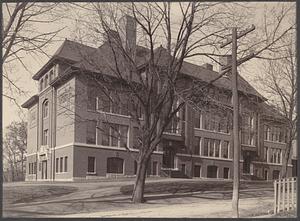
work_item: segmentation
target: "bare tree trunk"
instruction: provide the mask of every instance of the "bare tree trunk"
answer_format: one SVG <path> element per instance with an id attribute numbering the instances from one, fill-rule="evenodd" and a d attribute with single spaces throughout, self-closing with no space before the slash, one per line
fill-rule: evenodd
<path id="1" fill-rule="evenodd" d="M 132 201 L 135 203 L 141 203 L 145 202 L 144 195 L 145 178 L 146 176 L 148 162 L 149 158 L 147 159 L 145 159 L 141 158 L 144 159 L 140 162 L 138 162 L 138 166 L 137 171 L 136 178 L 132 195 Z"/>
<path id="2" fill-rule="evenodd" d="M 284 178 L 286 178 L 287 177 L 288 163 L 290 157 L 290 153 L 292 146 L 292 142 L 290 139 L 287 144 L 286 149 L 284 153 L 284 155 L 282 161 L 281 177 Z"/>

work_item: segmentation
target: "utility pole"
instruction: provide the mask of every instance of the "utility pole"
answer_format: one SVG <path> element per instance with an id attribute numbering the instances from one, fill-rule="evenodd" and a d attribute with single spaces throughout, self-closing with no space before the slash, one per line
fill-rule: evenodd
<path id="1" fill-rule="evenodd" d="M 235 218 L 239 218 L 239 192 L 240 170 L 240 152 L 239 125 L 239 108 L 238 85 L 238 80 L 237 65 L 240 64 L 237 59 L 237 39 L 241 37 L 254 30 L 256 28 L 252 25 L 250 29 L 244 31 L 237 35 L 237 28 L 235 27 L 232 28 L 232 39 L 221 45 L 221 49 L 232 42 L 232 58 L 231 71 L 232 89 L 233 111 L 233 168 L 233 183 L 232 204 L 232 216 Z M 254 57 L 254 53 L 239 60 L 243 61 L 242 63 Z"/>

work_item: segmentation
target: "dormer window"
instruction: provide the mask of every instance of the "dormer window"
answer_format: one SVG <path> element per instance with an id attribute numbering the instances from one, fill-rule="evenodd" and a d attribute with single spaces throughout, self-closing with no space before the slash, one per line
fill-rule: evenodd
<path id="1" fill-rule="evenodd" d="M 43 102 L 42 110 L 43 118 L 44 118 L 48 117 L 48 113 L 49 105 L 47 104 L 49 104 L 48 100 L 47 100 Z"/>

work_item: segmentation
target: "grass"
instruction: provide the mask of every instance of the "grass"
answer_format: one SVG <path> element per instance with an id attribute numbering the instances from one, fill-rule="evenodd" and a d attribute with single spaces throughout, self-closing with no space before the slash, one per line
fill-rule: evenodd
<path id="1" fill-rule="evenodd" d="M 35 186 L 27 186 L 9 187 L 5 187 L 3 193 L 3 203 L 6 204 L 26 203 L 40 201 L 45 199 L 49 200 L 48 199 L 57 197 L 77 191 L 77 187 L 63 186 L 57 186 L 45 185 L 43 186 L 39 186 L 37 192 L 37 187 Z"/>
<path id="2" fill-rule="evenodd" d="M 207 191 L 221 191 L 232 190 L 232 181 L 219 181 L 203 180 L 199 181 L 195 180 L 189 181 L 184 181 L 177 182 L 167 181 L 156 183 L 146 183 L 144 193 L 147 194 L 155 194 L 170 193 L 174 194 L 179 193 L 183 193 Z M 272 182 L 258 181 L 242 181 L 240 184 L 240 189 L 259 188 L 272 188 Z M 120 187 L 120 192 L 125 195 L 131 195 L 133 190 L 133 185 L 128 185 Z"/>
<path id="3" fill-rule="evenodd" d="M 276 214 L 271 217 L 273 218 L 281 218 L 279 217 L 286 218 L 293 218 L 297 217 L 297 212 L 294 208 L 294 210 L 286 211 L 281 212 Z"/>

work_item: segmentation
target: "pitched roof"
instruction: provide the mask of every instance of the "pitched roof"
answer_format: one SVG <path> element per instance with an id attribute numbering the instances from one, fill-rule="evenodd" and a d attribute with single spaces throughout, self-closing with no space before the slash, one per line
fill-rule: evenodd
<path id="1" fill-rule="evenodd" d="M 75 67 L 94 72 L 99 72 L 108 74 L 112 74 L 111 68 L 117 68 L 114 59 L 114 55 L 108 43 L 105 43 L 98 48 L 95 48 L 72 41 L 66 39 L 50 60 L 33 76 L 33 79 L 38 80 L 41 75 L 46 72 L 51 63 L 58 59 L 67 61 Z M 201 66 L 184 61 L 181 70 L 182 73 L 201 80 L 205 82 L 209 82 L 219 76 L 219 73 L 215 71 L 209 70 Z M 240 74 L 238 77 L 238 89 L 245 93 L 255 95 L 263 100 L 267 100 L 253 88 Z M 149 49 L 141 46 L 137 45 L 136 52 L 136 61 L 138 66 L 146 63 L 149 58 Z M 166 49 L 161 46 L 154 50 L 154 57 L 157 65 L 165 65 L 169 56 Z M 214 86 L 230 90 L 231 88 L 231 81 L 226 77 L 222 77 L 213 83 Z"/>
<path id="2" fill-rule="evenodd" d="M 92 47 L 79 43 L 65 39 L 65 40 L 62 44 L 50 59 L 32 78 L 37 81 L 40 77 L 42 75 L 46 72 L 47 72 L 51 65 L 52 64 L 57 60 L 62 60 L 67 61 L 70 63 L 75 63 L 80 61 L 82 57 L 95 51 L 97 49 Z"/>
<path id="3" fill-rule="evenodd" d="M 279 120 L 286 121 L 286 119 L 284 115 L 278 111 L 278 109 L 274 106 L 265 102 L 264 102 L 260 104 L 259 107 L 261 111 L 262 115 L 264 118 L 273 119 Z"/>

